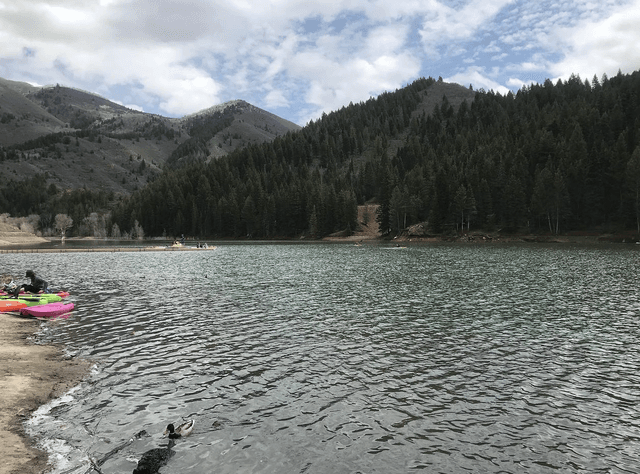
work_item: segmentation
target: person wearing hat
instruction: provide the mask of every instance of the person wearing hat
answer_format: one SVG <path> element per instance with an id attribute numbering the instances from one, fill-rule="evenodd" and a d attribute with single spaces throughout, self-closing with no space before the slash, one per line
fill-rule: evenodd
<path id="1" fill-rule="evenodd" d="M 19 295 L 21 289 L 25 289 L 25 292 L 38 293 L 42 291 L 46 292 L 48 287 L 48 283 L 44 280 L 36 276 L 32 270 L 28 270 L 26 273 L 26 277 L 30 278 L 32 284 L 24 285 L 19 285 L 14 292 L 15 296 Z"/>

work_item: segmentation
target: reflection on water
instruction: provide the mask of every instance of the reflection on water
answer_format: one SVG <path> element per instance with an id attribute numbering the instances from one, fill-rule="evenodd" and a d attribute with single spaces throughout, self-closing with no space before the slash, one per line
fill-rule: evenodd
<path id="1" fill-rule="evenodd" d="M 149 434 L 133 440 L 101 465 L 102 473 L 132 472 L 141 453 L 167 443 L 160 437 L 167 423 L 196 418 L 194 434 L 177 442 L 165 472 L 277 473 L 398 472 L 421 470 L 428 472 L 639 472 L 640 464 L 638 400 L 640 396 L 638 312 L 638 255 L 635 248 L 580 248 L 532 246 L 413 246 L 407 247 L 318 245 L 223 245 L 210 252 L 95 253 L 0 256 L 2 263 L 17 272 L 31 266 L 60 286 L 71 289 L 78 309 L 70 319 L 47 327 L 47 339 L 65 342 L 71 350 L 97 361 L 97 373 L 73 395 L 74 401 L 52 409 L 51 418 L 36 428 L 40 436 L 60 438 L 70 450 L 56 472 L 86 472 L 89 457 L 100 459 L 144 428 Z"/>

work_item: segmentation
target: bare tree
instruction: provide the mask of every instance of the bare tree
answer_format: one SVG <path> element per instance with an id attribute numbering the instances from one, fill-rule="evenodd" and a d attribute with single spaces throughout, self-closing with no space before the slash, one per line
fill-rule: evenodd
<path id="1" fill-rule="evenodd" d="M 119 227 L 117 223 L 114 223 L 112 227 L 111 236 L 112 238 L 119 239 L 121 238 L 121 232 Z"/>
<path id="2" fill-rule="evenodd" d="M 64 238 L 67 230 L 73 225 L 73 219 L 65 214 L 57 214 L 55 217 L 55 229 L 61 233 L 61 237 Z"/>
<path id="3" fill-rule="evenodd" d="M 84 225 L 89 229 L 90 233 L 93 237 L 102 238 L 106 238 L 107 234 L 106 227 L 106 223 L 104 215 L 92 212 L 89 216 L 85 217 L 83 221 Z"/>
<path id="4" fill-rule="evenodd" d="M 144 236 L 144 231 L 142 227 L 137 220 L 135 220 L 134 225 L 134 226 L 131 230 L 131 239 L 134 239 L 143 240 Z"/>

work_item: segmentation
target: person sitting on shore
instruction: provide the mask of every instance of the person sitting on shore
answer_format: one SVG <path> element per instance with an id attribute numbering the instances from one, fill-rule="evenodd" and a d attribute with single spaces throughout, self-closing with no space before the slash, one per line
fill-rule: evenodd
<path id="1" fill-rule="evenodd" d="M 31 278 L 31 283 L 24 285 L 19 285 L 14 291 L 14 295 L 17 297 L 22 289 L 26 292 L 36 293 L 45 292 L 48 290 L 48 283 L 41 278 L 37 277 L 35 273 L 31 270 L 27 270 L 26 277 Z"/>

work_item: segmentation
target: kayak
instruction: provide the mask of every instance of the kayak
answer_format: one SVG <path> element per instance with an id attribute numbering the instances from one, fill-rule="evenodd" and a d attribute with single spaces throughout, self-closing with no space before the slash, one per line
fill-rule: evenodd
<path id="1" fill-rule="evenodd" d="M 13 299 L 14 300 L 0 300 L 0 312 L 5 312 L 18 311 L 22 309 L 27 307 L 26 302 L 21 301 Z"/>
<path id="2" fill-rule="evenodd" d="M 56 294 L 32 294 L 27 293 L 23 294 L 20 294 L 17 298 L 12 295 L 0 295 L 0 300 L 16 300 L 35 301 L 41 301 L 40 305 L 41 304 L 51 303 L 55 302 L 59 302 L 63 299 Z"/>
<path id="3" fill-rule="evenodd" d="M 56 302 L 61 301 L 62 298 L 65 298 L 71 294 L 65 291 L 54 293 L 29 293 L 21 292 L 17 298 L 30 297 L 43 297 L 47 298 L 51 302 Z M 15 299 L 15 295 L 4 292 L 0 292 L 0 298 L 8 298 Z"/>
<path id="4" fill-rule="evenodd" d="M 45 304 L 37 306 L 29 307 L 20 309 L 21 314 L 25 316 L 44 317 L 53 317 L 61 315 L 69 312 L 74 309 L 74 303 L 68 303 L 55 302 L 51 303 Z"/>
<path id="5" fill-rule="evenodd" d="M 13 296 L 6 296 L 0 297 L 0 301 L 20 301 L 26 303 L 27 306 L 32 306 L 42 304 L 44 304 L 55 301 L 50 301 L 46 298 L 38 296 L 25 295 L 21 295 L 17 298 Z"/>
<path id="6" fill-rule="evenodd" d="M 28 296 L 38 297 L 44 299 L 49 303 L 58 302 L 60 302 L 61 301 L 63 297 L 58 294 L 38 293 L 39 294 L 27 295 Z M 22 294 L 19 298 L 23 298 Z"/>
<path id="7" fill-rule="evenodd" d="M 45 298 L 36 297 L 28 296 L 22 296 L 17 299 L 13 298 L 7 299 L 2 300 L 5 301 L 16 301 L 25 303 L 27 307 L 39 305 L 44 305 L 50 302 Z"/>

